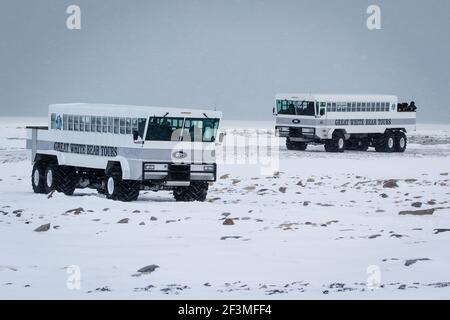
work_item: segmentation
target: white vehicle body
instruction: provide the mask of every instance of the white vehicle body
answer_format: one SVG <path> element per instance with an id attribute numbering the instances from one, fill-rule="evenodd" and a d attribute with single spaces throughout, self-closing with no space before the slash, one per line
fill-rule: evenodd
<path id="1" fill-rule="evenodd" d="M 59 166 L 75 168 L 78 175 L 82 170 L 87 180 L 93 180 L 92 174 L 98 176 L 107 172 L 112 165 L 120 166 L 122 180 L 142 182 L 141 188 L 167 188 L 190 185 L 192 181 L 211 182 L 216 180 L 215 143 L 220 140 L 217 136 L 219 123 L 222 116 L 221 112 L 208 110 L 90 104 L 58 104 L 49 106 L 48 127 L 29 127 L 27 134 L 27 148 L 32 162 L 53 160 Z M 92 184 L 92 181 L 85 181 L 84 185 Z M 83 182 L 79 182 L 78 187 L 83 186 Z M 102 181 L 104 189 L 106 182 Z M 100 189 L 97 182 L 96 188 Z"/>
<path id="2" fill-rule="evenodd" d="M 288 141 L 300 143 L 321 143 L 325 144 L 332 141 L 337 132 L 341 133 L 346 141 L 353 139 L 366 139 L 370 146 L 374 146 L 376 140 L 388 131 L 395 133 L 411 131 L 416 129 L 416 112 L 400 112 L 398 106 L 398 100 L 396 96 L 388 95 L 335 95 L 313 94 L 278 94 L 276 98 L 276 105 L 273 111 L 276 118 L 276 128 L 279 136 L 286 137 Z"/>

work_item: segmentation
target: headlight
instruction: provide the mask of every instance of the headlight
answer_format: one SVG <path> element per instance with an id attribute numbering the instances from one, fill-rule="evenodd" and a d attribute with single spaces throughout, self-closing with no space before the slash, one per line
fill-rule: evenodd
<path id="1" fill-rule="evenodd" d="M 167 171 L 168 169 L 168 165 L 166 164 L 155 164 L 148 163 L 144 164 L 144 171 Z"/>
<path id="2" fill-rule="evenodd" d="M 204 165 L 203 167 L 203 171 L 213 171 L 215 170 L 215 166 L 213 165 Z"/>

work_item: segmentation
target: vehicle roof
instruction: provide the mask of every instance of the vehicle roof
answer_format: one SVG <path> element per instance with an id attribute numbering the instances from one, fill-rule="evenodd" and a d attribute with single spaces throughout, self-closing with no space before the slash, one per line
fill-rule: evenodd
<path id="1" fill-rule="evenodd" d="M 397 96 L 391 95 L 360 94 L 356 95 L 357 94 L 312 94 L 300 93 L 296 94 L 292 93 L 290 94 L 277 94 L 275 99 L 298 100 L 326 101 L 335 101 L 344 102 L 351 101 L 349 102 L 368 101 L 375 102 L 392 101 L 396 101 L 398 100 Z"/>
<path id="2" fill-rule="evenodd" d="M 120 105 L 110 104 L 101 104 L 79 103 L 73 103 L 69 104 L 53 104 L 49 106 L 49 113 L 67 113 L 91 115 L 119 116 L 126 117 L 126 116 L 133 117 L 165 116 L 168 112 L 168 116 L 197 117 L 204 118 L 205 114 L 211 118 L 221 118 L 223 114 L 219 111 L 216 111 L 204 109 L 186 108 L 153 107 L 147 106 Z"/>

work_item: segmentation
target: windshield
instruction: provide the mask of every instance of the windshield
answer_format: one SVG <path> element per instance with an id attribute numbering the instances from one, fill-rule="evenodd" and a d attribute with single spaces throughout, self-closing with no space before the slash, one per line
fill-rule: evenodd
<path id="1" fill-rule="evenodd" d="M 277 100 L 277 108 L 278 114 L 294 115 L 313 116 L 315 115 L 315 103 L 312 101 L 301 101 L 281 100 Z"/>
<path id="2" fill-rule="evenodd" d="M 214 142 L 216 138 L 219 124 L 219 119 L 211 119 L 186 119 L 183 132 L 183 141 L 210 142 Z"/>
<path id="3" fill-rule="evenodd" d="M 158 117 L 150 117 L 146 138 L 147 141 L 181 141 L 214 142 L 216 138 L 219 125 L 219 119 L 212 119 L 208 118 L 204 119 L 180 118 Z"/>

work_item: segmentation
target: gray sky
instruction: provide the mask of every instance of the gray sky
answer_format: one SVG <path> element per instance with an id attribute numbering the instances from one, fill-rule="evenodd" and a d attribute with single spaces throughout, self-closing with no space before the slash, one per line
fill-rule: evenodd
<path id="1" fill-rule="evenodd" d="M 420 122 L 450 122 L 450 0 L 417 1 L 409 0 L 189 0 L 68 0 L 1 0 L 0 13 L 0 116 L 44 116 L 50 103 L 75 102 L 94 102 L 144 105 L 214 107 L 224 112 L 225 119 L 270 120 L 275 93 L 293 92 L 394 94 L 404 101 L 415 100 L 420 109 Z M 82 14 L 82 29 L 77 32 L 66 28 L 66 8 L 72 4 L 80 5 Z M 366 9 L 371 4 L 381 5 L 382 30 L 369 31 L 366 26 Z"/>

